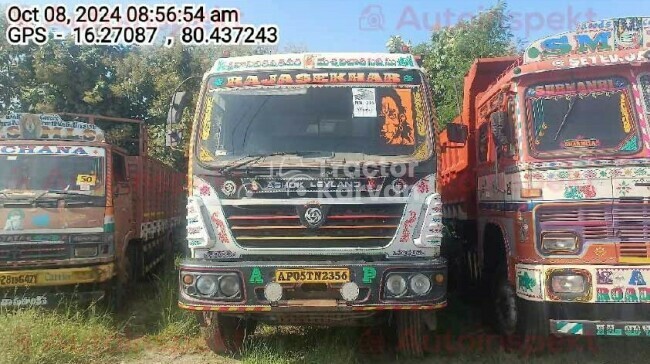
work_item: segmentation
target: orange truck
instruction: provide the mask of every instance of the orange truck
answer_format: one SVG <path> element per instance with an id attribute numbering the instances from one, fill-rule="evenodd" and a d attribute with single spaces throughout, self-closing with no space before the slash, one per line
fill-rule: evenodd
<path id="1" fill-rule="evenodd" d="M 156 267 L 171 254 L 173 233 L 184 219 L 184 176 L 147 155 L 146 129 L 142 121 L 91 115 L 61 114 L 76 119 L 72 121 L 63 120 L 60 115 L 11 114 L 0 120 L 0 308 L 56 305 L 63 299 L 73 298 L 80 301 L 98 300 L 110 294 L 119 305 L 127 286 Z M 127 141 L 128 149 L 107 142 L 103 131 L 94 122 L 133 124 L 140 134 L 138 138 Z"/>
<path id="2" fill-rule="evenodd" d="M 464 274 L 460 285 L 482 287 L 494 310 L 491 314 L 500 333 L 520 338 L 545 337 L 549 334 L 595 336 L 650 336 L 648 308 L 650 301 L 650 153 L 648 118 L 650 107 L 650 18 L 631 17 L 583 23 L 574 31 L 551 36 L 532 43 L 521 58 L 477 59 L 466 76 L 462 114 L 439 135 L 439 181 L 446 223 L 462 243 Z"/>

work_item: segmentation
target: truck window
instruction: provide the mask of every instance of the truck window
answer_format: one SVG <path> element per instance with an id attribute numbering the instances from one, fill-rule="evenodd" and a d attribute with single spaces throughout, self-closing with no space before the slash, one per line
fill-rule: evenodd
<path id="1" fill-rule="evenodd" d="M 117 153 L 113 153 L 113 159 L 112 157 L 113 165 L 114 181 L 118 183 L 127 181 L 126 175 L 125 160 L 123 155 Z"/>
<path id="2" fill-rule="evenodd" d="M 532 153 L 541 156 L 552 156 L 576 154 L 629 154 L 638 151 L 641 145 L 639 138 L 635 111 L 629 88 L 629 82 L 620 76 L 607 79 L 574 81 L 533 86 L 528 89 L 526 102 Z"/>
<path id="3" fill-rule="evenodd" d="M 481 125 L 479 129 L 478 148 L 478 158 L 479 162 L 488 162 L 489 144 L 489 123 L 486 122 Z"/>
<path id="4" fill-rule="evenodd" d="M 516 114 L 514 98 L 508 96 L 507 107 L 506 111 L 507 113 L 507 126 L 504 130 L 506 131 L 509 142 L 509 145 L 503 146 L 499 149 L 499 157 L 505 157 L 510 158 L 516 155 L 517 151 L 516 121 Z"/>

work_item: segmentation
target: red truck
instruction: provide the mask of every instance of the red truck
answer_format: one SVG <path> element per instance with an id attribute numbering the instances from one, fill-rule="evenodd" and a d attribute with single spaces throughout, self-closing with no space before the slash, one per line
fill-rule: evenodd
<path id="1" fill-rule="evenodd" d="M 181 225 L 185 213 L 184 176 L 147 155 L 146 129 L 143 121 L 94 115 L 60 114 L 73 120 L 65 121 L 58 115 L 12 114 L 0 120 L 0 309 L 27 306 L 53 306 L 68 296 L 80 301 L 98 300 L 112 293 L 116 303 L 120 303 L 126 287 L 137 278 L 150 272 L 171 255 L 174 231 Z M 139 135 L 120 146 L 106 141 L 104 131 L 94 124 L 95 122 L 128 124 Z"/>
<path id="2" fill-rule="evenodd" d="M 648 124 L 650 105 L 650 18 L 631 17 L 595 21 L 582 24 L 574 31 L 553 35 L 532 43 L 521 58 L 477 59 L 465 78 L 463 112 L 439 137 L 439 181 L 446 223 L 463 243 L 463 252 L 469 279 L 460 285 L 468 288 L 470 282 L 479 282 L 475 290 L 483 289 L 493 311 L 490 315 L 500 332 L 515 340 L 527 340 L 514 346 L 555 335 L 584 336 L 650 336 L 650 319 L 647 314 L 650 292 L 646 285 L 650 272 L 649 172 L 650 160 L 650 131 Z"/>

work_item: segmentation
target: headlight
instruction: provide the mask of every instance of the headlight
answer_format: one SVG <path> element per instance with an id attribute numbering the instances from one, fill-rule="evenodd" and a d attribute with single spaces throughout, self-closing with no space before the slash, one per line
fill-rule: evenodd
<path id="1" fill-rule="evenodd" d="M 547 233 L 542 233 L 541 244 L 543 252 L 549 254 L 569 254 L 578 252 L 578 242 L 579 240 L 576 234 L 572 232 L 545 232 Z"/>
<path id="2" fill-rule="evenodd" d="M 196 282 L 196 288 L 200 294 L 207 296 L 213 296 L 217 291 L 218 283 L 215 277 L 211 276 L 200 276 Z"/>
<path id="3" fill-rule="evenodd" d="M 88 246 L 84 247 L 75 247 L 74 250 L 74 257 L 77 258 L 85 258 L 96 257 L 98 254 L 98 247 L 96 246 Z"/>
<path id="4" fill-rule="evenodd" d="M 431 280 L 423 274 L 419 273 L 410 278 L 409 285 L 412 292 L 420 296 L 424 295 L 428 292 L 431 287 Z"/>
<path id="5" fill-rule="evenodd" d="M 553 275 L 551 285 L 554 292 L 559 293 L 581 293 L 585 291 L 585 278 L 581 275 Z"/>
<path id="6" fill-rule="evenodd" d="M 219 288 L 222 294 L 228 297 L 232 297 L 236 295 L 240 292 L 240 286 L 239 279 L 235 276 L 223 276 L 219 282 Z"/>
<path id="7" fill-rule="evenodd" d="M 397 296 L 401 296 L 406 292 L 407 288 L 407 282 L 402 276 L 397 274 L 393 274 L 388 277 L 386 281 L 386 288 L 392 295 Z"/>

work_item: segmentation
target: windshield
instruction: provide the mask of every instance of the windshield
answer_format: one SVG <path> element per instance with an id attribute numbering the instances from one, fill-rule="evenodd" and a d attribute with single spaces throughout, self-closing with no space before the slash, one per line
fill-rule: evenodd
<path id="1" fill-rule="evenodd" d="M 80 193 L 97 196 L 104 196 L 103 158 L 99 157 L 81 156 L 31 155 L 19 154 L 17 155 L 0 155 L 0 191 L 5 192 L 58 190 L 71 191 L 79 191 Z"/>
<path id="2" fill-rule="evenodd" d="M 586 80 L 547 84 L 540 84 L 528 88 L 526 101 L 532 152 L 538 156 L 580 155 L 629 154 L 637 152 L 640 147 L 637 123 L 633 110 L 628 81 L 623 78 L 616 77 L 608 79 Z"/>
<path id="3" fill-rule="evenodd" d="M 214 76 L 208 80 L 208 89 L 201 114 L 200 130 L 198 134 L 200 149 L 199 157 L 204 163 L 218 159 L 231 160 L 243 156 L 289 153 L 317 155 L 325 155 L 353 153 L 376 156 L 413 156 L 417 159 L 424 159 L 429 155 L 426 137 L 428 128 L 421 82 L 418 72 L 412 71 L 311 73 L 303 72 L 275 74 L 270 73 L 235 76 Z"/>

